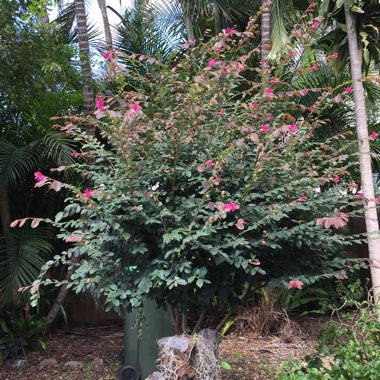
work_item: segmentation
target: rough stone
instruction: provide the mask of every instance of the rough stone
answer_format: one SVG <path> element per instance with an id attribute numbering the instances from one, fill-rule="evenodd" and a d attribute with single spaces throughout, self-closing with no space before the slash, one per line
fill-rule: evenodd
<path id="1" fill-rule="evenodd" d="M 103 367 L 104 365 L 104 360 L 102 358 L 96 357 L 92 360 L 92 365 L 97 369 L 99 369 Z"/>
<path id="2" fill-rule="evenodd" d="M 146 378 L 145 380 L 166 380 L 160 372 L 155 372 L 153 373 Z"/>
<path id="3" fill-rule="evenodd" d="M 65 362 L 64 367 L 66 367 L 79 368 L 84 366 L 84 363 L 79 361 L 67 361 L 69 362 Z"/>
<path id="4" fill-rule="evenodd" d="M 176 336 L 166 337 L 162 338 L 157 341 L 158 351 L 161 352 L 165 349 L 169 349 L 174 352 L 175 356 L 182 357 L 188 352 L 192 345 L 192 338 L 189 336 L 184 335 L 182 336 Z"/>
<path id="5" fill-rule="evenodd" d="M 54 358 L 49 358 L 41 360 L 40 365 L 40 366 L 45 367 L 55 366 L 58 365 L 58 360 Z"/>
<path id="6" fill-rule="evenodd" d="M 15 368 L 20 369 L 24 368 L 28 366 L 28 364 L 27 360 L 23 359 L 17 359 L 13 361 L 12 366 Z"/>

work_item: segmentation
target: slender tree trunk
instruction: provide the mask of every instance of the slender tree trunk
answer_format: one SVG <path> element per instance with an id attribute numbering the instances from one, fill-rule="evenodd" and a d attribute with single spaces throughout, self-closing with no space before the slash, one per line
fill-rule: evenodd
<path id="1" fill-rule="evenodd" d="M 195 37 L 194 32 L 192 16 L 191 11 L 191 6 L 190 1 L 192 0 L 180 0 L 181 8 L 182 6 L 183 17 L 187 33 L 188 40 L 190 40 L 194 38 Z"/>
<path id="2" fill-rule="evenodd" d="M 222 22 L 221 13 L 219 8 L 216 3 L 215 1 L 214 4 L 214 13 L 215 31 L 215 35 L 218 35 L 222 30 Z"/>
<path id="3" fill-rule="evenodd" d="M 378 217 L 376 208 L 373 182 L 369 140 L 364 92 L 362 80 L 362 54 L 358 42 L 358 37 L 354 28 L 355 18 L 349 7 L 349 0 L 345 0 L 344 2 L 348 40 L 352 81 L 355 107 L 356 126 L 359 150 L 360 164 L 361 181 L 364 197 L 367 201 L 365 204 L 365 216 L 366 228 L 368 236 L 368 242 L 370 265 L 371 276 L 375 302 L 378 303 L 380 294 L 380 241 Z"/>
<path id="4" fill-rule="evenodd" d="M 261 59 L 263 62 L 267 62 L 269 53 L 270 52 L 271 18 L 270 13 L 272 0 L 261 0 L 261 29 Z M 263 64 L 265 66 L 267 65 Z"/>
<path id="5" fill-rule="evenodd" d="M 94 111 L 95 106 L 94 101 L 94 95 L 92 87 L 92 77 L 90 57 L 90 51 L 88 34 L 86 14 L 85 4 L 84 0 L 75 0 L 74 4 L 75 6 L 75 14 L 77 23 L 79 44 L 80 56 L 80 61 L 81 67 L 83 88 L 84 108 L 84 113 L 87 115 L 91 115 Z M 93 127 L 90 127 L 87 132 L 93 135 L 94 131 Z"/>
<path id="6" fill-rule="evenodd" d="M 112 36 L 108 17 L 106 4 L 106 0 L 98 0 L 98 3 L 102 16 L 104 28 L 106 46 L 108 50 L 112 48 Z"/>
<path id="7" fill-rule="evenodd" d="M 90 55 L 90 50 L 88 34 L 86 12 L 84 0 L 74 0 L 75 14 L 77 23 L 79 44 L 83 92 L 84 110 L 85 115 L 92 115 L 95 109 L 94 94 L 92 86 L 93 82 L 92 77 Z M 67 284 L 61 285 L 61 287 L 54 303 L 47 316 L 48 321 L 52 323 L 56 320 L 60 313 L 61 307 L 67 297 L 69 289 L 67 288 Z M 80 257 L 73 256 L 71 259 L 72 267 L 68 269 L 65 278 L 66 281 L 70 281 L 71 277 L 75 270 L 76 264 L 80 262 Z M 93 137 L 95 134 L 95 130 L 92 123 L 86 123 L 86 132 Z"/>

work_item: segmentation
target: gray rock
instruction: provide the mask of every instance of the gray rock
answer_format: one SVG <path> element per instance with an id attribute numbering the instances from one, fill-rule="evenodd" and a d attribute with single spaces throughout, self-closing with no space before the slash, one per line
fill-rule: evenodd
<path id="1" fill-rule="evenodd" d="M 49 359 L 45 359 L 41 360 L 40 365 L 40 366 L 45 367 L 55 366 L 58 365 L 58 360 L 54 358 L 47 358 Z"/>
<path id="2" fill-rule="evenodd" d="M 190 336 L 186 336 L 182 335 L 184 336 L 177 336 L 165 337 L 158 340 L 157 343 L 158 349 L 161 353 L 164 349 L 168 350 L 173 351 L 176 356 L 183 357 L 183 355 L 187 353 L 191 346 L 192 342 L 192 338 Z"/>
<path id="3" fill-rule="evenodd" d="M 166 380 L 160 372 L 155 372 L 153 373 L 146 378 L 145 380 Z"/>
<path id="4" fill-rule="evenodd" d="M 28 364 L 27 360 L 23 359 L 17 359 L 13 361 L 12 366 L 15 368 L 20 369 L 24 368 L 28 366 Z"/>
<path id="5" fill-rule="evenodd" d="M 104 365 L 104 360 L 102 358 L 96 357 L 91 361 L 93 362 L 91 362 L 93 366 L 97 369 L 99 369 L 103 367 Z"/>
<path id="6" fill-rule="evenodd" d="M 79 368 L 84 366 L 84 363 L 79 361 L 67 361 L 69 362 L 65 362 L 64 367 Z"/>

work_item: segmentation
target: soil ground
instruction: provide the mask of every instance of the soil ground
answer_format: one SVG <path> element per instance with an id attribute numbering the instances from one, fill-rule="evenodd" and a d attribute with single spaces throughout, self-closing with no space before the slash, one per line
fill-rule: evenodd
<path id="1" fill-rule="evenodd" d="M 26 368 L 18 369 L 6 364 L 0 370 L 0 380 L 117 380 L 117 370 L 120 365 L 119 357 L 123 343 L 123 325 L 114 323 L 106 325 L 93 327 L 85 326 L 72 328 L 67 332 L 56 330 L 54 334 L 45 340 L 48 346 L 47 352 L 27 352 L 28 365 Z M 312 336 L 307 337 L 300 333 L 292 337 L 290 343 L 286 343 L 279 337 L 261 337 L 253 333 L 243 334 L 231 333 L 222 340 L 219 350 L 219 358 L 232 366 L 232 371 L 223 371 L 223 380 L 274 380 L 281 363 L 290 358 L 295 359 L 301 358 L 314 350 L 315 340 Z M 78 363 L 78 367 L 71 366 L 73 361 Z M 45 359 L 54 359 L 49 362 Z"/>

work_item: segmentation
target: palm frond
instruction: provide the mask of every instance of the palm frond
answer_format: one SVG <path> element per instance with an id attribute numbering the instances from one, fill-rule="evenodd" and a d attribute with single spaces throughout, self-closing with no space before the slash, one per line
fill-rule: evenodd
<path id="1" fill-rule="evenodd" d="M 35 158 L 32 154 L 30 149 L 28 146 L 18 147 L 6 140 L 0 140 L 0 185 L 5 187 L 5 188 L 17 186 L 20 182 L 24 181 L 33 170 L 36 162 Z"/>
<path id="2" fill-rule="evenodd" d="M 46 260 L 46 256 L 52 252 L 53 248 L 50 242 L 52 236 L 46 229 L 42 228 L 31 229 L 29 228 L 21 228 L 8 233 L 8 236 L 0 235 L 0 306 L 16 304 L 20 299 L 19 288 L 30 285 L 37 277 L 42 266 Z M 6 245 L 6 238 L 8 243 Z"/>

